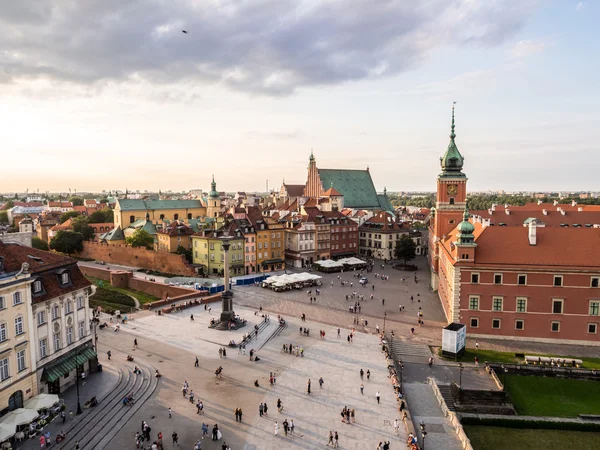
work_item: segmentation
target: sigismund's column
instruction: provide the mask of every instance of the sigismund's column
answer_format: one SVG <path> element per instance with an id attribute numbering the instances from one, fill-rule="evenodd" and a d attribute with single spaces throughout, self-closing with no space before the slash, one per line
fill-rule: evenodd
<path id="1" fill-rule="evenodd" d="M 224 290 L 222 296 L 222 311 L 220 319 L 221 323 L 224 324 L 235 319 L 235 314 L 232 305 L 232 301 L 233 293 L 229 289 L 229 258 L 228 253 L 230 246 L 230 241 L 231 237 L 227 236 L 224 236 L 220 238 L 224 254 Z"/>

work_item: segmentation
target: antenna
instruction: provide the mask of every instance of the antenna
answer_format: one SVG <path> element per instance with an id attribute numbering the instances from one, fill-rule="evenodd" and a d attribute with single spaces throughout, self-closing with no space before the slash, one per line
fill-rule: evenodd
<path id="1" fill-rule="evenodd" d="M 268 193 L 269 192 L 268 183 L 268 178 L 266 181 L 266 192 Z"/>

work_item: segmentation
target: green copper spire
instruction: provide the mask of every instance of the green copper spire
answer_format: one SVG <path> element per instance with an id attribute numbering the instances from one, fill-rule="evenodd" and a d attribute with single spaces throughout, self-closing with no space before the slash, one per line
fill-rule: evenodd
<path id="1" fill-rule="evenodd" d="M 218 197 L 218 193 L 216 190 L 216 183 L 214 178 L 214 174 L 213 173 L 211 185 L 211 190 L 209 194 L 210 198 L 214 198 Z"/>
<path id="2" fill-rule="evenodd" d="M 452 116 L 450 140 L 447 150 L 443 157 L 440 160 L 442 170 L 441 177 L 465 177 L 462 171 L 464 160 L 457 147 L 455 141 L 456 136 L 455 131 L 455 109 L 453 103 L 452 112 Z"/>
<path id="3" fill-rule="evenodd" d="M 470 214 L 468 208 L 468 202 L 466 202 L 463 216 L 463 220 L 458 226 L 458 232 L 457 236 L 458 240 L 458 244 L 465 244 L 474 245 L 474 237 L 473 233 L 475 229 L 474 225 L 469 222 Z"/>
<path id="4" fill-rule="evenodd" d="M 311 153 L 309 159 L 310 163 L 311 162 L 315 160 L 313 153 L 313 151 L 311 148 Z"/>

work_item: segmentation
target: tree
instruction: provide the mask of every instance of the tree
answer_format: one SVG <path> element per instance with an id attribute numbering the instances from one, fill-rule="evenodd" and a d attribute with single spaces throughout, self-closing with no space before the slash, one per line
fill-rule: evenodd
<path id="1" fill-rule="evenodd" d="M 71 197 L 69 200 L 73 205 L 74 206 L 83 206 L 84 204 L 84 200 L 82 197 L 78 197 L 74 196 L 75 197 Z"/>
<path id="2" fill-rule="evenodd" d="M 47 251 L 49 250 L 49 247 L 47 242 L 36 236 L 32 236 L 32 247 L 36 249 Z"/>
<path id="3" fill-rule="evenodd" d="M 416 257 L 416 245 L 412 239 L 407 235 L 409 234 L 404 234 L 399 241 L 397 241 L 395 252 L 395 257 L 404 261 L 404 266 L 409 261 Z"/>
<path id="4" fill-rule="evenodd" d="M 60 252 L 68 254 L 79 252 L 83 250 L 83 241 L 84 239 L 82 234 L 77 232 L 71 231 L 59 231 L 54 238 L 50 241 L 50 249 Z"/>
<path id="5" fill-rule="evenodd" d="M 79 212 L 74 211 L 70 211 L 62 214 L 60 218 L 60 222 L 61 224 L 68 220 L 70 218 L 79 216 Z"/>
<path id="6" fill-rule="evenodd" d="M 85 241 L 94 239 L 94 230 L 89 224 L 89 218 L 82 216 L 77 217 L 72 220 L 73 231 L 83 234 L 82 235 Z"/>
<path id="7" fill-rule="evenodd" d="M 154 243 L 154 238 L 146 231 L 142 229 L 139 229 L 135 231 L 131 237 L 126 238 L 126 243 L 134 247 L 144 247 L 148 249 L 153 249 Z"/>
<path id="8" fill-rule="evenodd" d="M 103 210 L 98 210 L 89 215 L 89 223 L 114 223 L 114 215 L 113 210 L 109 209 L 101 209 Z"/>
<path id="9" fill-rule="evenodd" d="M 0 211 L 0 223 L 8 223 L 8 216 L 6 211 Z"/>
<path id="10" fill-rule="evenodd" d="M 8 201 L 5 205 L 4 209 L 10 209 L 14 207 L 14 202 L 12 199 Z"/>
<path id="11" fill-rule="evenodd" d="M 179 245 L 176 250 L 176 253 L 182 255 L 184 255 L 186 259 L 189 263 L 192 263 L 192 252 L 190 249 L 186 249 L 186 248 L 180 245 Z"/>

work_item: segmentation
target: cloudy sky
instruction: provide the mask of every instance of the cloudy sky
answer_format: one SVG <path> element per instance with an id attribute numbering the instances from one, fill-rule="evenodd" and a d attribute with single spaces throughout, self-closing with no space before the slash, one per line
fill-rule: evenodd
<path id="1" fill-rule="evenodd" d="M 600 56 L 600 1 L 489 0 L 24 0 L 0 2 L 0 191 L 24 190 L 179 189 L 208 188 L 213 172 L 220 190 L 256 190 L 280 186 L 281 182 L 304 183 L 311 148 L 321 168 L 370 168 L 378 190 L 434 190 L 440 157 L 448 144 L 451 103 L 456 100 L 457 143 L 464 157 L 471 190 L 503 189 L 508 190 L 600 190 L 598 171 L 600 164 Z"/>

